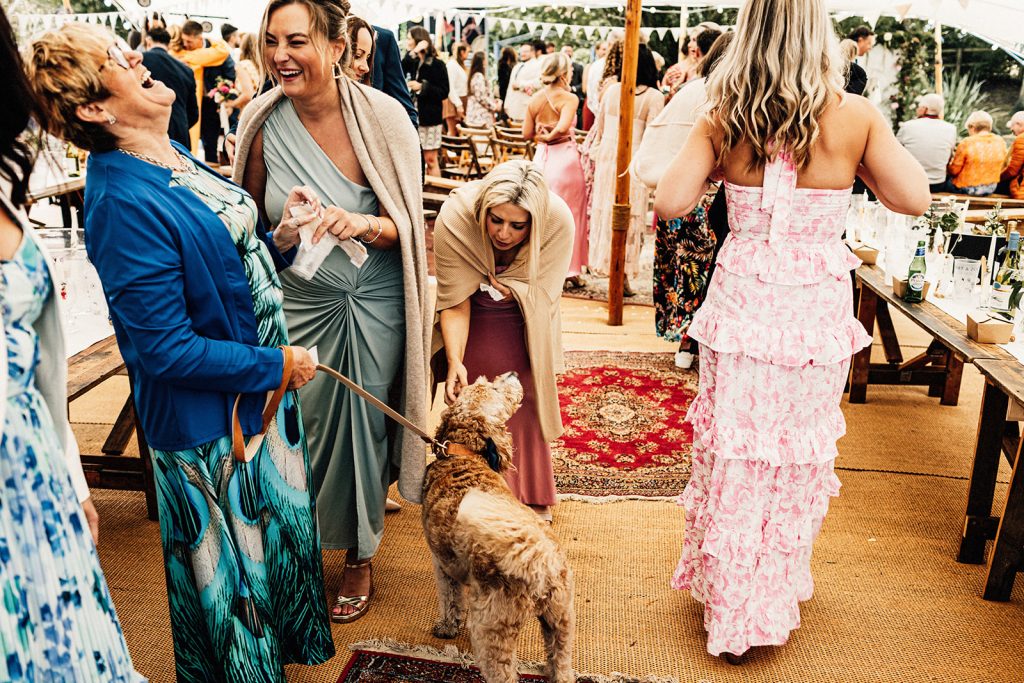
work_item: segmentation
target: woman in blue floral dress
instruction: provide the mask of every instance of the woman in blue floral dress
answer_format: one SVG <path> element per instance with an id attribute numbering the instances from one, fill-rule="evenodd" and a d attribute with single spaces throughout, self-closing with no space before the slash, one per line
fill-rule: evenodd
<path id="1" fill-rule="evenodd" d="M 90 530 L 97 520 L 66 417 L 66 369 L 60 313 L 47 258 L 23 215 L 14 208 L 24 203 L 31 158 L 26 147 L 15 140 L 36 110 L 7 19 L 0 7 L 0 88 L 5 94 L 5 116 L 0 118 L 0 312 L 4 323 L 0 341 L 0 377 L 4 388 L 0 414 L 0 681 L 127 682 L 144 680 L 136 674 L 101 570 Z"/>

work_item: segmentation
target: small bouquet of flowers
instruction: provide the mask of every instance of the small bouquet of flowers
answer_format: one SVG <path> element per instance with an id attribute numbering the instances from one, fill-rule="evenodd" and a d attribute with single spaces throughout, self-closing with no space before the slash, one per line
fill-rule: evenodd
<path id="1" fill-rule="evenodd" d="M 230 128 L 228 105 L 231 102 L 239 98 L 241 93 L 237 90 L 233 81 L 222 77 L 217 77 L 214 88 L 209 91 L 206 96 L 213 100 L 219 107 L 220 122 L 223 130 L 227 132 Z"/>

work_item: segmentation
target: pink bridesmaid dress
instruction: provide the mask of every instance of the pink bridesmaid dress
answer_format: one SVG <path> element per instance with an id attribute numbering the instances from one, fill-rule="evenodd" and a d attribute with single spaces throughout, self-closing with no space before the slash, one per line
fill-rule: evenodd
<path id="1" fill-rule="evenodd" d="M 763 188 L 726 184 L 731 232 L 720 253 L 706 301 L 697 312 L 687 334 L 700 342 L 700 391 L 687 416 L 694 430 L 692 476 L 678 503 L 685 507 L 686 528 L 681 559 L 671 582 L 675 589 L 688 589 L 703 605 L 708 652 L 741 654 L 752 646 L 782 645 L 800 624 L 799 603 L 812 597 L 811 551 L 832 497 L 838 495 L 840 483 L 833 471 L 837 440 L 846 432 L 840 404 L 852 354 L 872 342 L 852 313 L 849 271 L 860 264 L 841 241 L 851 190 L 796 189 L 797 172 L 788 154 L 782 153 L 765 167 Z"/>
<path id="2" fill-rule="evenodd" d="M 577 144 L 572 136 L 554 144 L 538 143 L 534 160 L 541 167 L 550 190 L 566 201 L 573 215 L 575 226 L 575 231 L 572 256 L 567 274 L 567 278 L 581 275 L 583 266 L 587 265 L 589 246 L 589 228 L 587 212 L 587 193 L 582 164 Z"/>

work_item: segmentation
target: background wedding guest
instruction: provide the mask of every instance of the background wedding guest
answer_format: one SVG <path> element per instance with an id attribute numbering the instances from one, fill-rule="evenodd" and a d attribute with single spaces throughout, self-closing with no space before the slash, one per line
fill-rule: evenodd
<path id="1" fill-rule="evenodd" d="M 239 97 L 227 103 L 233 113 L 232 117 L 237 125 L 237 117 L 254 97 L 262 92 L 264 84 L 260 77 L 258 49 L 258 40 L 254 33 L 246 33 L 240 38 L 239 58 L 236 63 L 236 73 L 235 86 L 239 93 Z"/>
<path id="2" fill-rule="evenodd" d="M 7 681 L 46 680 L 133 683 L 145 681 L 135 671 L 95 548 L 99 533 L 99 518 L 89 491 L 67 413 L 67 373 L 62 299 L 51 259 L 23 210 L 35 154 L 21 137 L 32 119 L 45 127 L 49 122 L 25 75 L 11 25 L 0 6 L 0 86 L 5 94 L 4 113 L 0 120 L 0 298 L 4 331 L 0 337 L 0 466 L 0 587 L 5 597 L 0 616 L 0 679 Z"/>
<path id="3" fill-rule="evenodd" d="M 1016 199 L 1024 199 L 1024 157 L 1024 111 L 1018 111 L 1011 116 L 1008 126 L 1015 137 L 1006 160 L 1006 165 L 1001 174 L 1000 186 L 999 191 Z"/>
<path id="4" fill-rule="evenodd" d="M 124 51 L 107 30 L 85 24 L 68 24 L 37 39 L 31 50 L 30 74 L 54 131 L 90 154 L 84 210 L 86 249 L 102 283 L 118 343 L 134 388 L 135 408 L 150 446 L 157 496 L 178 681 L 253 680 L 284 682 L 284 663 L 320 664 L 335 654 L 324 595 L 322 565 L 306 447 L 295 390 L 314 377 L 316 363 L 304 348 L 289 345 L 275 266 L 287 266 L 264 232 L 252 197 L 171 143 L 166 132 L 175 93 L 146 77 L 139 53 Z M 246 463 L 233 453 L 233 426 L 250 437 L 263 432 L 267 391 L 284 390 L 266 429 L 268 438 L 249 444 L 256 451 Z"/>
<path id="5" fill-rule="evenodd" d="M 620 93 L 621 85 L 609 79 L 610 84 L 602 98 L 600 113 L 593 132 L 596 154 L 592 153 L 595 163 L 593 189 L 591 195 L 588 267 L 591 272 L 603 276 L 609 274 L 612 236 L 612 207 L 614 200 Z M 664 107 L 664 97 L 658 89 L 657 73 L 651 53 L 645 44 L 639 46 L 636 78 L 636 90 L 634 106 L 632 150 L 636 150 L 643 138 L 647 124 L 655 119 Z M 624 293 L 628 296 L 634 295 L 629 280 L 635 280 L 640 270 L 640 256 L 647 220 L 649 189 L 640 182 L 630 182 L 630 217 L 626 241 Z M 606 74 L 615 60 L 616 48 L 612 48 L 606 66 Z"/>
<path id="6" fill-rule="evenodd" d="M 872 342 L 852 313 L 849 270 L 859 264 L 842 241 L 854 176 L 860 174 L 888 209 L 910 215 L 921 215 L 931 200 L 924 171 L 896 140 L 887 121 L 869 100 L 843 94 L 842 58 L 824 0 L 750 0 L 740 9 L 734 41 L 707 81 L 710 111 L 697 122 L 658 186 L 655 207 L 660 215 L 685 215 L 704 197 L 710 175 L 724 175 L 732 231 L 720 253 L 708 295 L 687 331 L 700 345 L 700 390 L 686 417 L 693 427 L 693 472 L 679 503 L 685 507 L 684 548 L 671 584 L 703 603 L 708 652 L 736 665 L 751 647 L 782 646 L 800 623 L 799 603 L 812 597 L 811 552 L 831 498 L 840 492 L 834 469 L 836 442 L 846 430 L 840 405 L 852 355 Z M 744 107 L 747 102 L 764 102 L 764 109 Z"/>
<path id="7" fill-rule="evenodd" d="M 570 90 L 570 60 L 565 54 L 554 53 L 542 59 L 543 69 L 541 75 L 542 89 L 533 96 L 528 106 L 522 129 L 523 138 L 537 142 L 534 160 L 541 168 L 549 189 L 563 199 L 570 208 L 575 226 L 572 255 L 566 275 L 568 285 L 575 287 L 582 286 L 580 276 L 588 258 L 588 224 L 586 187 L 579 153 L 573 129 L 579 100 Z"/>
<path id="8" fill-rule="evenodd" d="M 840 42 L 840 50 L 847 62 L 847 66 L 845 91 L 851 94 L 858 95 L 863 95 L 867 85 L 867 72 L 855 61 L 858 55 L 858 50 L 857 45 L 853 40 L 845 39 Z"/>
<path id="9" fill-rule="evenodd" d="M 372 87 L 373 62 L 375 54 L 375 47 L 374 32 L 370 24 L 364 20 L 354 15 L 347 18 L 347 34 L 350 56 L 346 69 L 347 75 L 357 82 Z"/>
<path id="10" fill-rule="evenodd" d="M 427 277 L 422 217 L 422 181 L 417 164 L 416 134 L 397 100 L 343 76 L 352 49 L 347 43 L 348 3 L 344 0 L 273 0 L 267 7 L 262 27 L 264 66 L 279 85 L 250 104 L 240 125 L 234 177 L 253 194 L 281 252 L 298 245 L 300 220 L 290 214 L 292 188 L 300 187 L 323 232 L 328 229 L 341 240 L 353 239 L 366 250 L 367 260 L 358 266 L 342 248 L 332 249 L 320 267 L 308 279 L 290 269 L 280 274 L 288 331 L 295 343 L 317 348 L 320 362 L 344 374 L 418 425 L 426 422 Z M 387 488 L 397 475 L 401 495 L 418 503 L 426 457 L 422 442 L 388 423 L 384 414 L 322 374 L 300 392 L 323 548 L 346 551 L 344 573 L 331 610 L 331 620 L 347 624 L 365 615 L 374 597 L 373 559 L 382 541 Z M 310 38 L 297 46 L 288 37 L 299 33 Z"/>
<path id="11" fill-rule="evenodd" d="M 509 119 L 521 122 L 525 116 L 527 106 L 532 95 L 540 86 L 541 63 L 537 55 L 544 53 L 542 48 L 538 54 L 538 47 L 532 43 L 523 43 L 519 49 L 520 60 L 514 67 L 511 73 L 509 85 L 504 101 L 504 110 Z"/>
<path id="12" fill-rule="evenodd" d="M 162 26 L 149 29 L 147 40 L 150 46 L 143 54 L 143 63 L 151 73 L 152 78 L 162 82 L 176 94 L 169 123 L 168 134 L 170 138 L 187 148 L 191 142 L 189 130 L 199 121 L 199 108 L 196 96 L 196 83 L 193 71 L 182 62 L 169 54 L 170 35 Z"/>
<path id="13" fill-rule="evenodd" d="M 595 48 L 595 60 L 584 67 L 583 80 L 583 90 L 585 94 L 585 106 L 583 116 L 583 129 L 588 131 L 593 127 L 600 104 L 598 92 L 603 73 L 606 55 L 610 44 L 609 40 L 599 41 Z"/>
<path id="14" fill-rule="evenodd" d="M 458 135 L 457 126 L 465 116 L 465 100 L 468 95 L 468 77 L 465 63 L 468 52 L 468 46 L 464 43 L 455 43 L 452 47 L 451 56 L 446 63 L 449 87 L 449 93 L 443 104 L 443 113 L 447 135 Z"/>
<path id="15" fill-rule="evenodd" d="M 440 176 L 438 152 L 441 146 L 441 137 L 444 124 L 443 115 L 443 103 L 448 96 L 449 86 L 446 65 L 438 58 L 438 54 L 430 35 L 424 27 L 412 26 L 407 33 L 407 53 L 401 62 L 407 79 L 409 89 L 415 97 L 417 105 L 419 138 L 427 175 Z"/>
<path id="16" fill-rule="evenodd" d="M 507 96 L 512 71 L 518 62 L 518 58 L 515 49 L 509 46 L 505 46 L 501 51 L 497 69 L 498 91 L 500 99 L 502 103 L 502 113 L 504 116 L 504 102 Z"/>
<path id="17" fill-rule="evenodd" d="M 193 69 L 198 87 L 197 99 L 200 107 L 200 117 L 198 137 L 202 144 L 205 162 L 216 165 L 219 156 L 218 141 L 222 131 L 218 105 L 207 94 L 216 87 L 218 78 L 233 82 L 236 77 L 234 61 L 231 57 L 229 46 L 222 41 L 209 40 L 203 37 L 203 25 L 193 20 L 188 20 L 182 25 L 181 32 L 182 53 L 174 54 Z"/>
<path id="18" fill-rule="evenodd" d="M 437 283 L 437 302 L 433 344 L 435 379 L 445 381 L 445 398 L 449 404 L 473 378 L 516 371 L 524 390 L 524 402 L 508 423 L 514 443 L 513 468 L 505 476 L 514 494 L 545 520 L 552 520 L 551 508 L 557 503 L 549 443 L 563 433 L 555 376 L 563 370 L 561 338 L 560 298 L 571 247 L 573 220 L 566 203 L 548 189 L 538 166 L 528 161 L 509 161 L 498 166 L 484 178 L 453 191 L 439 212 L 434 231 Z M 494 296 L 479 289 L 485 283 L 495 290 Z"/>
<path id="19" fill-rule="evenodd" d="M 969 135 L 957 145 L 954 155 L 947 168 L 949 176 L 947 183 L 948 191 L 976 196 L 986 196 L 994 192 L 1000 178 L 1007 152 L 1005 141 L 999 136 L 992 132 L 993 123 L 991 115 L 983 111 L 973 111 L 964 123 Z"/>
<path id="20" fill-rule="evenodd" d="M 402 66 L 402 59 L 394 33 L 387 29 L 377 26 L 372 26 L 374 34 L 373 87 L 384 92 L 399 102 L 405 109 L 414 127 L 418 125 L 418 115 L 407 85 Z"/>
<path id="21" fill-rule="evenodd" d="M 466 107 L 465 125 L 472 128 L 492 128 L 495 123 L 495 115 L 501 110 L 501 101 L 491 96 L 491 90 L 487 77 L 487 56 L 485 52 L 479 51 L 473 55 L 469 72 L 469 92 Z"/>
<path id="22" fill-rule="evenodd" d="M 943 120 L 944 100 L 942 96 L 935 93 L 928 93 L 917 100 L 917 118 L 902 123 L 897 134 L 897 139 L 920 164 L 926 173 L 932 192 L 940 192 L 946 190 L 947 166 L 952 156 L 957 143 L 956 126 Z"/>

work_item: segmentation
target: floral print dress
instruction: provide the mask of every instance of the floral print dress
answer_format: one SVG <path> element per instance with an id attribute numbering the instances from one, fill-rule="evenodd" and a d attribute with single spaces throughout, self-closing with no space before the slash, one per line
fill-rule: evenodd
<path id="1" fill-rule="evenodd" d="M 232 455 L 230 434 L 195 448 L 178 451 L 152 450 L 178 682 L 285 683 L 284 663 L 320 664 L 334 655 L 325 595 L 319 534 L 303 425 L 296 392 L 286 392 L 260 449 L 250 462 L 239 464 Z M 250 284 L 260 345 L 273 347 L 288 344 L 281 287 L 265 245 L 257 235 L 257 209 L 251 197 L 241 189 L 196 166 L 195 172 L 174 173 L 170 184 L 189 189 L 222 219 L 236 246 Z"/>
<path id="2" fill-rule="evenodd" d="M 87 524 L 65 464 L 64 453 L 46 403 L 36 387 L 35 379 L 40 357 L 39 340 L 34 326 L 53 290 L 44 255 L 32 240 L 25 236 L 13 259 L 0 262 L 0 298 L 7 349 L 7 394 L 0 454 L 0 645 L 0 681 L 49 681 L 73 683 L 143 681 L 135 672 Z"/>
<path id="3" fill-rule="evenodd" d="M 653 293 L 656 333 L 667 341 L 680 342 L 690 339 L 686 333 L 695 313 L 705 298 L 716 244 L 715 236 L 708 226 L 708 210 L 712 201 L 712 195 L 705 195 L 691 213 L 683 217 L 669 220 L 658 218 L 655 244 Z"/>
<path id="4" fill-rule="evenodd" d="M 812 597 L 811 550 L 832 496 L 838 495 L 840 483 L 833 471 L 837 440 L 846 433 L 840 402 L 852 354 L 872 341 L 852 313 L 849 271 L 860 264 L 841 241 L 851 190 L 796 189 L 797 172 L 788 154 L 782 153 L 766 166 L 763 188 L 726 184 L 730 232 L 719 254 L 707 299 L 698 311 L 687 333 L 701 344 L 700 390 L 686 417 L 693 427 L 692 476 L 679 501 L 685 508 L 685 534 L 682 553 L 671 586 L 687 590 L 703 604 L 708 653 L 741 653 L 754 646 L 784 644 L 800 622 L 799 603 Z"/>

